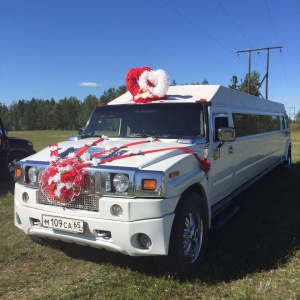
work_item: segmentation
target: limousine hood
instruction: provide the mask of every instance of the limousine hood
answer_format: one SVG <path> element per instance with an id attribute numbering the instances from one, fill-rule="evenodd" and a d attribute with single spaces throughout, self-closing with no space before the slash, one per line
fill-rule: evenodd
<path id="1" fill-rule="evenodd" d="M 151 138 L 131 139 L 105 139 L 99 142 L 96 138 L 88 138 L 86 139 L 57 143 L 58 156 L 61 158 L 65 158 L 70 153 L 82 153 L 84 159 L 90 155 L 89 161 L 94 157 L 95 157 L 91 165 L 103 164 L 113 166 L 123 167 L 144 168 L 148 167 L 154 164 L 178 155 L 190 155 L 197 151 L 197 156 L 203 159 L 203 151 L 198 147 L 191 144 L 181 144 L 176 141 L 178 140 L 160 140 Z M 38 161 L 48 163 L 50 163 L 50 153 L 53 148 L 48 147 L 33 155 L 26 158 L 27 161 Z"/>

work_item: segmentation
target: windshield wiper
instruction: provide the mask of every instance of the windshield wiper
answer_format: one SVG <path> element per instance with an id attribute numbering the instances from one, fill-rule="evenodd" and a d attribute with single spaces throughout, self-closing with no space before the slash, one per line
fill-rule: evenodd
<path id="1" fill-rule="evenodd" d="M 126 137 L 140 137 L 144 138 L 148 137 L 152 137 L 153 135 L 148 134 L 144 133 L 132 133 Z"/>

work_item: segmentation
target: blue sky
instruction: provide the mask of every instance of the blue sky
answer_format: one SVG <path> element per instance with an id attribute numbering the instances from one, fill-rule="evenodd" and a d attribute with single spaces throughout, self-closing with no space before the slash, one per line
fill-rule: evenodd
<path id="1" fill-rule="evenodd" d="M 236 50 L 240 50 L 273 46 L 282 46 L 282 52 L 278 49 L 270 50 L 269 89 L 269 98 L 285 104 L 289 114 L 300 109 L 300 89 L 299 78 L 300 56 L 299 52 L 300 40 L 300 0 L 252 0 L 248 1 L 228 0 L 147 0 L 0 0 L 0 101 L 8 106 L 14 101 L 33 98 L 58 100 L 67 97 L 74 96 L 81 100 L 90 94 L 100 96 L 109 88 L 125 85 L 125 76 L 130 68 L 147 66 L 153 69 L 164 69 L 169 75 L 171 80 L 176 80 L 177 84 L 200 82 L 205 78 L 212 84 L 229 85 L 232 76 L 237 75 L 239 79 L 243 79 L 248 70 L 248 53 L 236 54 Z M 252 70 L 256 70 L 264 77 L 266 70 L 266 51 L 251 52 Z M 265 95 L 265 85 L 260 91 Z"/>

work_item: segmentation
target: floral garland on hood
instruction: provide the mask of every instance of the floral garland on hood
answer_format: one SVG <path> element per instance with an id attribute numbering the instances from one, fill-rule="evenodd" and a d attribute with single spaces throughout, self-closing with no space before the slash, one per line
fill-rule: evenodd
<path id="1" fill-rule="evenodd" d="M 156 142 L 160 142 L 159 138 L 154 138 L 150 137 L 145 140 L 130 143 L 113 147 L 91 155 L 88 153 L 88 149 L 108 139 L 107 137 L 103 136 L 101 138 L 92 143 L 87 144 L 75 152 L 71 152 L 64 158 L 59 157 L 58 150 L 58 144 L 55 144 L 50 147 L 50 165 L 39 174 L 39 183 L 41 187 L 41 191 L 45 194 L 49 202 L 56 202 L 67 205 L 74 200 L 74 197 L 79 195 L 85 179 L 83 168 L 89 165 L 97 166 L 97 165 L 131 157 L 138 155 L 143 155 L 165 151 L 178 150 L 194 156 L 199 163 L 199 168 L 204 171 L 206 178 L 210 168 L 210 162 L 205 156 L 203 160 L 193 151 L 185 147 L 172 147 L 142 151 L 138 149 L 133 149 L 128 153 L 124 154 L 120 154 L 119 150 L 126 148 L 142 144 Z"/>
<path id="2" fill-rule="evenodd" d="M 105 136 L 102 136 L 101 138 L 92 143 L 87 144 L 75 152 L 69 152 L 65 158 L 59 157 L 58 150 L 58 144 L 53 144 L 50 148 L 50 165 L 39 174 L 38 180 L 42 191 L 50 202 L 58 202 L 62 204 L 67 204 L 74 200 L 74 197 L 79 195 L 84 181 L 84 173 L 83 168 L 89 165 L 97 166 L 98 164 L 108 162 L 108 158 L 112 153 L 116 153 L 120 150 L 128 147 L 151 142 L 159 141 L 159 139 L 150 137 L 145 140 L 107 149 L 91 156 L 88 151 L 89 148 L 109 139 Z M 131 156 L 136 155 L 143 155 L 142 151 L 134 148 L 129 155 Z M 105 156 L 101 159 L 97 157 Z"/>
<path id="3" fill-rule="evenodd" d="M 129 70 L 126 76 L 126 86 L 129 91 L 132 94 L 134 103 L 146 103 L 157 100 L 168 99 L 166 94 L 170 83 L 168 74 L 163 70 L 160 69 L 155 71 L 148 67 L 144 67 L 142 68 L 133 68 Z"/>

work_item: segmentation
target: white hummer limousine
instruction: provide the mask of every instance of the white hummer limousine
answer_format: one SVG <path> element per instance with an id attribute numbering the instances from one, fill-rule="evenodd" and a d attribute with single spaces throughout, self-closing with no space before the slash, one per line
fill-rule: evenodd
<path id="1" fill-rule="evenodd" d="M 185 85 L 169 87 L 167 99 L 140 104 L 134 103 L 129 91 L 106 105 L 100 105 L 95 108 L 82 134 L 54 145 L 20 161 L 15 172 L 15 225 L 35 241 L 41 242 L 46 238 L 106 249 L 132 256 L 153 256 L 158 268 L 184 274 L 190 274 L 196 271 L 202 261 L 207 242 L 208 233 L 216 216 L 220 216 L 233 198 L 278 165 L 289 166 L 291 161 L 291 145 L 289 125 L 284 105 L 245 94 L 217 85 Z"/>

